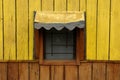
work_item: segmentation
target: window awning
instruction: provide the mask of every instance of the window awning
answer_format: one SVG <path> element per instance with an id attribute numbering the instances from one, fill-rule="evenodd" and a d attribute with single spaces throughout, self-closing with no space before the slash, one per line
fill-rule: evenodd
<path id="1" fill-rule="evenodd" d="M 80 11 L 74 12 L 76 11 L 70 12 L 58 12 L 60 11 L 56 12 L 41 12 L 37 11 L 35 14 L 35 18 L 34 23 L 35 28 L 38 29 L 45 28 L 46 30 L 50 30 L 52 28 L 56 28 L 54 29 L 60 30 L 64 28 L 66 28 L 70 30 L 73 30 L 75 27 L 80 28 L 84 28 L 85 26 L 85 17 L 84 12 L 78 12 Z"/>

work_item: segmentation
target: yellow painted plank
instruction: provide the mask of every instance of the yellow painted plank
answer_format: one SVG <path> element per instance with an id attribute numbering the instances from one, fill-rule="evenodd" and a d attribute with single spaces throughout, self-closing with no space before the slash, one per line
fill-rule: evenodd
<path id="1" fill-rule="evenodd" d="M 120 60 L 120 10 L 119 12 L 120 8 L 119 10 L 120 6 L 120 0 L 112 0 L 111 7 L 111 25 L 110 38 L 110 59 L 113 60 Z"/>
<path id="2" fill-rule="evenodd" d="M 70 11 L 79 11 L 79 0 L 67 0 L 67 10 Z"/>
<path id="3" fill-rule="evenodd" d="M 86 16 L 86 38 L 87 36 L 86 40 L 87 38 L 86 43 L 86 54 L 87 60 L 95 60 L 96 58 L 96 10 L 97 6 L 96 8 L 97 2 L 97 0 L 87 0 L 87 6 L 86 11 L 87 9 Z"/>
<path id="4" fill-rule="evenodd" d="M 3 18 L 2 15 L 2 0 L 0 0 L 0 60 L 3 60 L 3 30 L 2 21 L 3 23 L 2 18 Z"/>
<path id="5" fill-rule="evenodd" d="M 55 0 L 55 11 L 66 11 L 66 0 Z"/>
<path id="6" fill-rule="evenodd" d="M 20 60 L 28 60 L 28 0 L 17 0 L 17 59 Z"/>
<path id="7" fill-rule="evenodd" d="M 53 0 L 42 0 L 42 11 L 53 11 L 54 7 L 53 4 Z"/>
<path id="8" fill-rule="evenodd" d="M 33 25 L 34 21 L 33 23 L 34 17 L 34 11 L 40 11 L 41 9 L 41 0 L 29 0 L 29 60 L 32 60 L 33 58 L 34 51 L 33 53 L 34 49 L 33 51 L 34 48 L 34 44 L 33 46 L 34 42 L 34 26 Z"/>
<path id="9" fill-rule="evenodd" d="M 86 11 L 86 0 L 80 0 L 80 11 Z"/>
<path id="10" fill-rule="evenodd" d="M 3 0 L 4 6 L 4 60 L 15 60 L 16 58 L 16 53 L 15 38 L 15 0 Z"/>
<path id="11" fill-rule="evenodd" d="M 97 32 L 97 60 L 108 60 L 108 56 L 109 44 L 109 18 L 110 14 L 109 16 L 110 4 L 110 0 L 98 0 L 98 17 Z"/>

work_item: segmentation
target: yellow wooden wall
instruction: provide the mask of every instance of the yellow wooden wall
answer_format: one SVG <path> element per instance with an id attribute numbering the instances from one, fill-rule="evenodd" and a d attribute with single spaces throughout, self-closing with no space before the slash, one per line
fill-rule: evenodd
<path id="1" fill-rule="evenodd" d="M 120 60 L 120 29 L 120 13 L 119 9 L 120 5 L 120 0 L 0 0 L 0 60 L 31 60 L 33 59 L 33 55 L 34 43 L 33 45 L 34 40 L 34 36 L 33 15 L 33 11 L 37 10 L 42 11 L 86 11 L 86 59 L 89 60 Z"/>

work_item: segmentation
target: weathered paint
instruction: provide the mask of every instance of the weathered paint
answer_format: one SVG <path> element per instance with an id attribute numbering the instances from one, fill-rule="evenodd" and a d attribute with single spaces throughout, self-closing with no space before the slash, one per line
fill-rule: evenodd
<path id="1" fill-rule="evenodd" d="M 79 0 L 73 0 L 75 1 L 71 0 L 67 0 L 67 11 L 79 11 Z"/>
<path id="2" fill-rule="evenodd" d="M 54 4 L 55 10 L 56 11 L 66 11 L 66 0 L 55 0 L 55 6 Z"/>
<path id="3" fill-rule="evenodd" d="M 87 59 L 90 60 L 95 60 L 96 58 L 96 18 L 97 14 L 96 16 L 97 10 L 97 5 L 96 7 L 97 3 L 97 0 L 87 0 L 87 6 L 86 11 L 87 9 L 86 16 L 86 34 L 87 38 L 86 43 L 86 51 Z"/>
<path id="4" fill-rule="evenodd" d="M 35 22 L 33 22 L 34 16 L 34 12 L 32 12 L 37 10 L 38 11 L 42 10 L 41 9 L 41 0 L 29 0 L 29 60 L 32 60 L 33 59 L 34 45 L 34 27 L 33 23 Z"/>
<path id="5" fill-rule="evenodd" d="M 42 11 L 53 11 L 54 9 L 54 5 L 53 0 L 42 0 Z"/>
<path id="6" fill-rule="evenodd" d="M 17 0 L 17 59 L 20 60 L 28 60 L 28 0 Z"/>
<path id="7" fill-rule="evenodd" d="M 120 0 L 112 0 L 111 3 L 111 21 L 110 25 L 111 23 L 110 32 L 110 59 L 113 60 L 120 60 L 120 13 L 119 9 L 120 5 Z"/>
<path id="8" fill-rule="evenodd" d="M 119 0 L 105 0 L 107 1 L 99 0 L 52 0 L 26 0 L 13 0 L 9 1 L 5 0 L 0 0 L 0 59 L 3 60 L 3 55 L 6 61 L 7 60 L 13 60 L 17 59 L 20 60 L 32 60 L 34 51 L 33 52 L 34 47 L 34 43 L 33 22 L 33 11 L 37 10 L 48 11 L 86 11 L 86 59 L 91 60 L 108 60 L 109 58 L 112 60 L 120 60 L 120 55 L 119 57 L 120 49 L 119 51 L 120 44 L 119 40 L 120 42 L 119 34 L 120 36 L 119 27 L 119 21 L 120 17 L 119 6 Z M 111 1 L 111 6 L 110 4 Z M 4 55 L 3 53 L 4 51 Z"/>
<path id="9" fill-rule="evenodd" d="M 2 10 L 2 0 L 0 0 L 0 60 L 3 60 L 3 23 L 2 25 L 3 21 Z"/>
<path id="10" fill-rule="evenodd" d="M 4 53 L 4 59 L 7 60 L 15 60 L 16 58 L 16 46 L 15 31 L 16 27 L 15 26 L 16 22 L 15 24 L 15 0 L 9 0 L 11 1 L 6 0 L 3 0 L 4 6 L 4 11 L 3 9 L 4 13 L 4 51 L 5 55 Z"/>
<path id="11" fill-rule="evenodd" d="M 86 0 L 81 0 L 79 1 L 80 3 L 79 2 L 80 10 L 81 11 L 86 11 Z"/>
<path id="12" fill-rule="evenodd" d="M 98 0 L 98 7 L 97 22 L 97 60 L 108 60 L 109 46 L 109 24 L 110 14 L 109 16 L 110 12 L 110 0 Z"/>

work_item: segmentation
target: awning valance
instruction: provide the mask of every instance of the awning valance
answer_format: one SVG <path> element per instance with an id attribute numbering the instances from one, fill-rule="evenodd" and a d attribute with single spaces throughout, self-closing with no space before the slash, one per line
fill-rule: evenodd
<path id="1" fill-rule="evenodd" d="M 48 30 L 52 29 L 50 28 L 56 28 L 54 29 L 60 30 L 64 28 L 66 28 L 70 30 L 72 30 L 76 27 L 80 28 L 84 28 L 85 26 L 85 17 L 84 12 L 78 12 L 80 11 L 76 12 L 58 12 L 60 11 L 56 12 L 38 12 L 40 11 L 36 12 L 35 16 L 34 25 L 36 29 L 39 29 L 44 28 Z"/>

